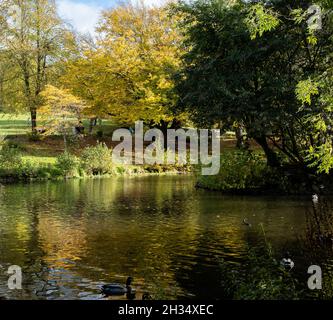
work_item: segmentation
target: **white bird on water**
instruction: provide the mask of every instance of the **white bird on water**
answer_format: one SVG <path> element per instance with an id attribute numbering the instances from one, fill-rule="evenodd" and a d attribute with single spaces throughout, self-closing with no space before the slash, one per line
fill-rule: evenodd
<path id="1" fill-rule="evenodd" d="M 315 195 L 312 195 L 312 201 L 314 204 L 318 204 L 319 200 L 319 198 L 317 194 L 313 194 Z"/>

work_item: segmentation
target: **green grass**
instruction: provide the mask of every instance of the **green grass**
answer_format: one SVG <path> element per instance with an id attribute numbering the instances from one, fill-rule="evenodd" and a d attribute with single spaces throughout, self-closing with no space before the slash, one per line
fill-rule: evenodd
<path id="1" fill-rule="evenodd" d="M 30 116 L 28 113 L 24 114 L 14 114 L 0 113 L 0 135 L 4 136 L 23 135 L 30 132 Z M 93 132 L 95 133 L 101 129 L 105 135 L 109 135 L 120 126 L 110 120 L 103 120 L 101 127 L 98 123 L 96 127 L 94 127 Z M 89 129 L 89 120 L 84 120 L 83 122 L 87 133 Z M 37 124 L 43 126 L 41 121 Z"/>
<path id="2" fill-rule="evenodd" d="M 22 159 L 26 161 L 30 161 L 43 165 L 48 164 L 52 164 L 52 165 L 56 163 L 56 157 L 52 157 L 34 156 L 23 156 Z"/>
<path id="3" fill-rule="evenodd" d="M 0 136 L 3 135 L 3 136 L 20 135 L 25 134 L 29 132 L 30 126 L 28 119 L 29 119 L 29 115 L 27 114 L 15 115 L 0 113 Z"/>

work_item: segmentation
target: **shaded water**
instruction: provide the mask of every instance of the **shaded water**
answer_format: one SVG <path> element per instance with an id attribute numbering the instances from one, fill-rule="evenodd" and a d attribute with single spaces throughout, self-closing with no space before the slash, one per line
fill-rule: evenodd
<path id="1" fill-rule="evenodd" d="M 305 232 L 305 208 L 309 206 L 308 199 L 290 198 L 225 196 L 218 193 L 194 189 L 194 178 L 186 176 L 156 176 L 152 177 L 134 177 L 40 183 L 0 187 L 0 285 L 0 296 L 13 299 L 101 299 L 98 286 L 110 282 L 125 282 L 128 275 L 134 276 L 135 285 L 139 292 L 149 291 L 154 297 L 167 299 L 188 298 L 223 299 L 223 276 L 219 267 L 221 257 L 235 264 L 242 264 L 249 246 L 255 246 L 258 240 L 257 226 L 262 222 L 268 240 L 278 254 L 295 249 L 298 240 Z M 9 265 L 20 265 L 23 269 L 23 291 L 9 291 L 6 284 L 8 277 L 5 273 Z M 241 222 L 247 217 L 254 227 L 249 228 Z"/>

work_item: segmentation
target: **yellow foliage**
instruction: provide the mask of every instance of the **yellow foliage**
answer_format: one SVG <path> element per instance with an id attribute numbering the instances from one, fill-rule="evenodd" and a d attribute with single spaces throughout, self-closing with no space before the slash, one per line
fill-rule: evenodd
<path id="1" fill-rule="evenodd" d="M 63 134 L 74 126 L 77 125 L 81 117 L 82 113 L 86 107 L 85 103 L 79 98 L 71 94 L 68 90 L 62 89 L 49 85 L 47 85 L 44 90 L 41 94 L 41 97 L 45 103 L 39 108 L 39 112 L 41 116 L 45 121 L 48 129 L 48 133 L 59 132 Z"/>
<path id="2" fill-rule="evenodd" d="M 68 65 L 66 75 L 63 79 L 63 83 L 75 94 L 89 102 L 90 107 L 85 110 L 88 115 L 100 117 L 111 116 L 123 123 L 132 123 L 137 120 L 142 120 L 151 123 L 158 123 L 162 120 L 170 122 L 176 117 L 171 113 L 171 107 L 176 103 L 176 97 L 173 91 L 174 83 L 172 78 L 175 72 L 180 68 L 182 51 L 181 46 L 181 36 L 176 26 L 178 17 L 170 17 L 166 8 L 147 8 L 140 6 L 124 5 L 104 12 L 98 28 L 99 39 L 97 48 L 85 51 L 81 57 Z"/>

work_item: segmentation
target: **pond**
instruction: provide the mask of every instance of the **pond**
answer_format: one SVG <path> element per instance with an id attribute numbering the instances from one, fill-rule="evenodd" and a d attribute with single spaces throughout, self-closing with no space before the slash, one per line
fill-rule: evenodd
<path id="1" fill-rule="evenodd" d="M 195 189 L 195 179 L 190 176 L 148 176 L 144 177 L 123 177 L 102 179 L 10 185 L 0 187 L 0 297 L 10 299 L 103 299 L 99 289 L 102 284 L 113 282 L 125 283 L 127 276 L 132 276 L 137 292 L 148 292 L 156 298 L 165 299 L 225 299 L 224 275 L 220 267 L 221 258 L 227 260 L 231 266 L 243 266 L 249 247 L 259 245 L 262 241 L 259 230 L 264 230 L 266 241 L 271 244 L 275 255 L 282 258 L 285 251 L 294 253 L 296 269 L 300 274 L 306 274 L 308 266 L 297 246 L 307 230 L 306 209 L 311 206 L 311 199 L 306 198 L 238 196 L 227 196 L 220 193 Z M 10 265 L 21 265 L 23 273 L 23 290 L 10 291 L 7 286 L 8 276 L 5 272 Z M 245 218 L 251 222 L 252 228 L 242 223 Z"/>

